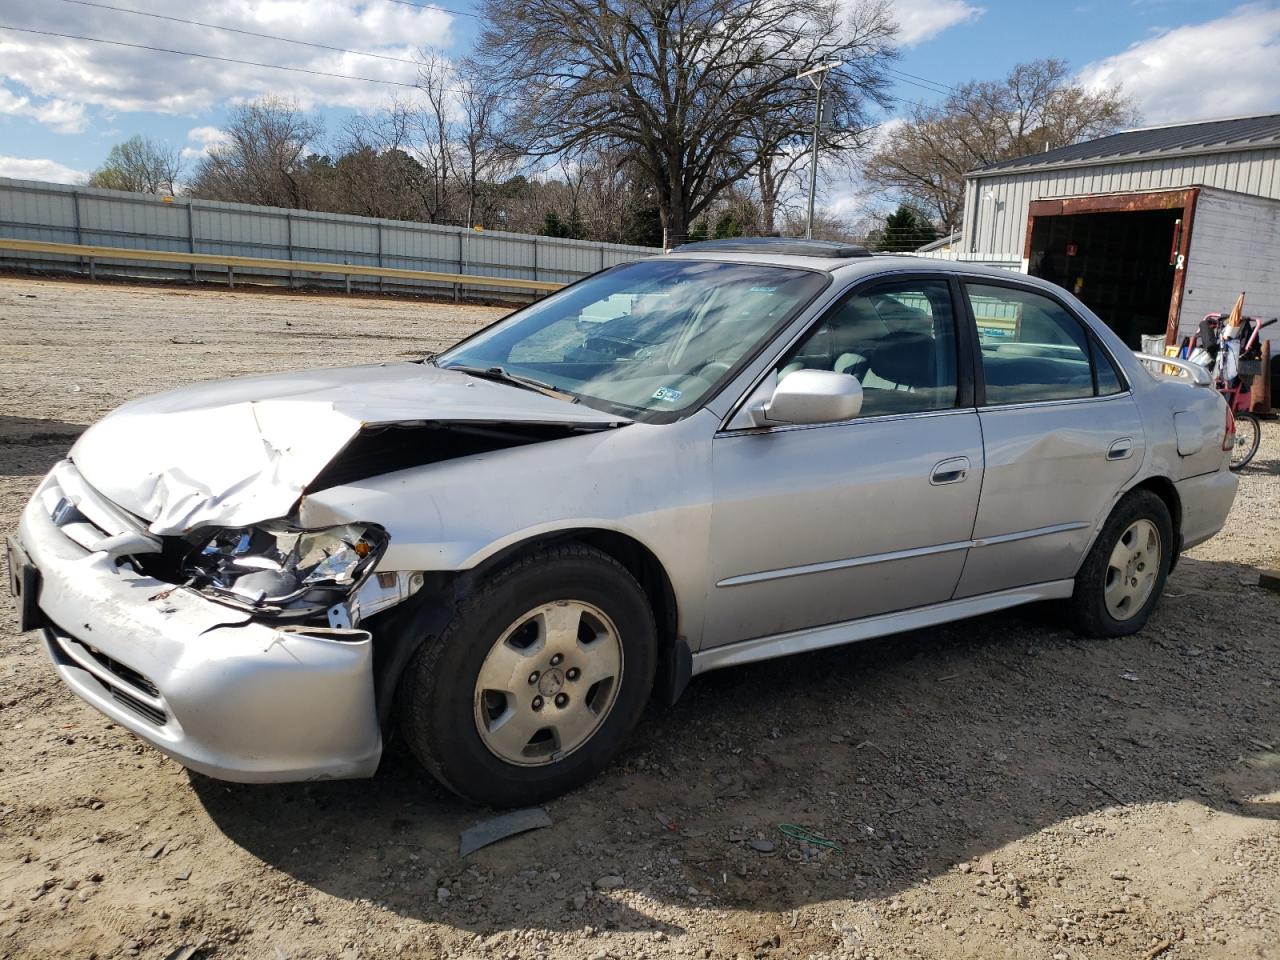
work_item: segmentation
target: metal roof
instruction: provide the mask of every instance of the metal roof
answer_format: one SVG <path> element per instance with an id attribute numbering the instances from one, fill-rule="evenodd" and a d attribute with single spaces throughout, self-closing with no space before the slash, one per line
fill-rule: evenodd
<path id="1" fill-rule="evenodd" d="M 913 252 L 918 253 L 923 253 L 936 251 L 948 246 L 956 244 L 960 242 L 962 238 L 962 233 L 958 231 L 947 235 L 943 236 L 929 243 L 915 249 Z"/>
<path id="2" fill-rule="evenodd" d="M 1131 130 L 1041 153 L 1004 161 L 974 171 L 969 175 L 977 177 L 1049 167 L 1069 167 L 1111 162 L 1271 148 L 1280 149 L 1280 113 L 1195 122 Z"/>
<path id="3" fill-rule="evenodd" d="M 743 237 L 737 238 L 703 241 L 682 244 L 674 249 L 684 253 L 713 252 L 757 253 L 837 259 L 872 256 L 865 247 L 841 242 L 781 237 Z"/>

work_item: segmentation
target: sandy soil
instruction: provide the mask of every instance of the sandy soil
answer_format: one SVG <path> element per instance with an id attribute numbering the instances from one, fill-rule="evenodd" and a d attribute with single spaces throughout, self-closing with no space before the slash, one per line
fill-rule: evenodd
<path id="1" fill-rule="evenodd" d="M 1055 608 L 1034 608 L 847 648 L 704 676 L 673 710 L 651 710 L 618 763 L 587 787 L 548 806 L 555 825 L 458 859 L 458 833 L 486 814 L 447 796 L 394 748 L 373 781 L 268 787 L 233 786 L 190 775 L 80 703 L 55 677 L 34 636 L 15 635 L 7 609 L 0 630 L 0 957 L 165 957 L 186 944 L 216 957 L 743 958 L 1280 958 L 1280 596 L 1259 589 L 1257 567 L 1280 566 L 1280 427 L 1269 423 L 1257 464 L 1247 471 L 1227 531 L 1183 558 L 1148 629 L 1120 642 L 1081 641 L 1063 628 Z M 127 398 L 197 379 L 407 356 L 443 346 L 502 311 L 405 301 L 110 286 L 7 278 L 0 289 L 0 526 L 11 528 L 36 478 L 62 455 L 80 428 Z M 808 846 L 779 833 L 790 822 L 838 842 L 839 850 Z"/>

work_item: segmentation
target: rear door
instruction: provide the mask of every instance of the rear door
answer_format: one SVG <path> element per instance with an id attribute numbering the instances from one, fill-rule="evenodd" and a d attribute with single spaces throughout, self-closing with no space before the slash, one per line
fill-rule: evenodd
<path id="1" fill-rule="evenodd" d="M 1144 436 L 1137 407 L 1120 371 L 1100 342 L 1064 303 L 1043 292 L 1012 283 L 964 281 L 964 303 L 974 323 L 978 340 L 977 397 L 986 467 L 973 539 L 956 595 L 962 597 L 1073 577 L 1091 538 L 1095 526 L 1143 460 Z"/>
<path id="2" fill-rule="evenodd" d="M 724 429 L 713 441 L 712 582 L 703 648 L 946 601 L 958 582 L 972 530 L 982 478 L 982 442 L 970 378 L 959 371 L 972 369 L 970 344 L 959 340 L 954 284 L 937 276 L 887 281 L 861 286 L 832 306 L 774 365 L 780 378 L 801 368 L 831 370 L 859 378 L 865 391 L 861 415 L 839 423 Z"/>

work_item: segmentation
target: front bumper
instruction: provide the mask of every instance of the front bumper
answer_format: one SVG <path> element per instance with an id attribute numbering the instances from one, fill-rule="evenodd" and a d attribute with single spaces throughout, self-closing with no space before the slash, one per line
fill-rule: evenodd
<path id="1" fill-rule="evenodd" d="M 269 782 L 371 776 L 382 754 L 372 675 L 372 642 L 368 634 L 353 630 L 350 640 L 306 634 L 305 627 L 277 629 L 187 590 L 144 575 L 72 540 L 52 519 L 50 505 L 63 497 L 59 476 L 74 480 L 82 497 L 87 489 L 66 461 L 45 478 L 21 517 L 18 538 L 37 575 L 37 606 L 46 649 L 59 674 L 77 694 L 107 716 L 189 768 L 213 777 L 242 782 Z"/>

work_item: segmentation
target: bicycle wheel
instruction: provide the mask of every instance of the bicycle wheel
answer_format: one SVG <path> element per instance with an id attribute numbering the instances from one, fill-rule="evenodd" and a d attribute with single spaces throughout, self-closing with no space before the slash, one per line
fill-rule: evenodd
<path id="1" fill-rule="evenodd" d="M 1261 427 L 1259 418 L 1251 413 L 1240 412 L 1235 414 L 1236 435 L 1234 445 L 1232 449 L 1229 467 L 1231 471 L 1239 471 L 1251 461 L 1259 448 L 1261 436 Z"/>

